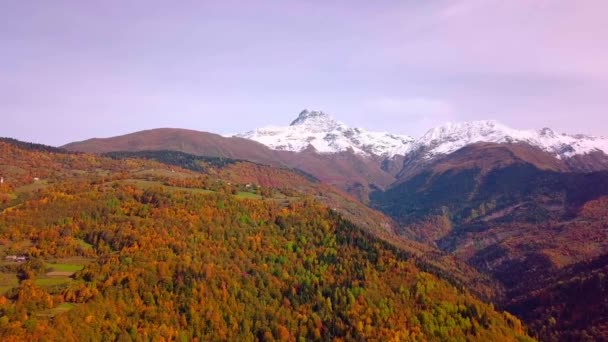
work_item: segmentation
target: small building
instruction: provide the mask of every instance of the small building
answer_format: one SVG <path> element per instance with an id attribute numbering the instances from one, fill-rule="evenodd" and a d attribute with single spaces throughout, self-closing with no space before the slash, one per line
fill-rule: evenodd
<path id="1" fill-rule="evenodd" d="M 19 263 L 27 261 L 27 256 L 22 256 L 24 255 L 19 256 L 15 255 L 9 255 L 5 257 L 5 260 Z"/>

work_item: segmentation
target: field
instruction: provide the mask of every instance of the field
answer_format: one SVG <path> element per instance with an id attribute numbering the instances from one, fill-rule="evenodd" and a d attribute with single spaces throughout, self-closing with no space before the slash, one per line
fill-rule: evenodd
<path id="1" fill-rule="evenodd" d="M 83 269 L 84 267 L 83 265 L 79 264 L 70 264 L 52 263 L 48 264 L 47 262 L 47 270 L 48 268 L 50 274 L 50 272 L 66 272 L 72 274 Z"/>
<path id="2" fill-rule="evenodd" d="M 235 196 L 237 197 L 235 198 L 246 199 L 262 199 L 262 196 L 260 195 L 249 192 L 238 192 Z"/>
<path id="3" fill-rule="evenodd" d="M 46 287 L 50 289 L 65 285 L 72 281 L 73 274 L 83 269 L 86 264 L 90 263 L 93 259 L 78 257 L 74 257 L 65 259 L 49 260 L 45 261 L 45 268 L 44 272 L 37 275 L 34 281 L 36 285 Z M 0 294 L 4 294 L 12 288 L 19 286 L 19 282 L 17 276 L 17 270 L 20 264 L 12 262 L 2 262 L 2 266 L 6 266 L 4 272 L 0 272 Z M 11 269 L 15 271 L 7 271 Z M 87 243 L 83 241 L 84 245 Z"/>
<path id="4" fill-rule="evenodd" d="M 40 312 L 36 314 L 37 317 L 46 318 L 51 318 L 59 314 L 67 312 L 73 309 L 76 305 L 72 303 L 61 303 L 54 308 Z"/>

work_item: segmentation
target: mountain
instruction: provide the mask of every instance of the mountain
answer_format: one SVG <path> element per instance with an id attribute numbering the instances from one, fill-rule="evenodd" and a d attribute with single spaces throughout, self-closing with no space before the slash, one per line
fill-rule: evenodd
<path id="1" fill-rule="evenodd" d="M 268 149 L 264 145 L 240 138 L 229 138 L 216 134 L 185 129 L 167 128 L 160 128 L 137 132 L 109 138 L 95 138 L 79 142 L 72 142 L 61 147 L 67 150 L 91 153 L 103 153 L 121 151 L 172 150 L 203 156 L 246 160 L 273 165 L 281 164 L 274 151 Z"/>
<path id="2" fill-rule="evenodd" d="M 198 157 L 170 151 L 113 154 L 109 157 L 0 142 L 0 173 L 6 178 L 0 185 L 0 313 L 0 339 L 4 341 L 41 340 L 166 340 L 291 341 L 302 340 L 523 341 L 530 341 L 521 322 L 509 313 L 501 312 L 457 286 L 418 267 L 415 255 L 375 233 L 385 230 L 375 214 L 371 223 L 377 230 L 362 228 L 342 215 L 323 196 L 341 197 L 335 189 L 289 170 L 241 161 Z M 366 212 L 355 200 L 342 199 L 352 210 Z"/>
<path id="3" fill-rule="evenodd" d="M 335 185 L 364 200 L 372 190 L 386 187 L 394 181 L 394 176 L 381 169 L 379 161 L 347 151 L 332 153 L 318 153 L 314 150 L 308 149 L 297 152 L 281 150 L 277 151 L 269 148 L 260 143 L 251 140 L 238 137 L 223 137 L 216 134 L 185 129 L 161 128 L 142 131 L 120 136 L 107 138 L 96 138 L 83 141 L 70 143 L 61 147 L 67 150 L 93 153 L 151 151 L 165 151 L 170 150 L 183 152 L 200 156 L 226 158 L 250 161 L 273 166 L 284 167 L 301 170 L 325 182 Z"/>
<path id="4" fill-rule="evenodd" d="M 608 169 L 608 139 L 582 135 L 559 134 L 548 128 L 544 128 L 540 130 L 518 130 L 510 128 L 495 121 L 476 121 L 453 124 L 447 124 L 430 130 L 410 145 L 406 152 L 403 167 L 397 176 L 398 179 L 406 178 L 412 175 L 415 170 L 432 162 L 437 159 L 455 152 L 464 147 L 478 143 L 519 144 L 525 144 L 543 151 L 553 158 L 564 162 L 564 166 L 572 171 L 592 171 Z"/>
<path id="5" fill-rule="evenodd" d="M 482 142 L 505 143 L 525 143 L 539 148 L 554 155 L 557 159 L 566 159 L 578 155 L 600 151 L 604 153 L 608 152 L 608 139 L 584 135 L 577 135 L 559 134 L 547 127 L 540 130 L 516 130 L 492 120 L 448 124 L 431 129 L 412 144 L 408 153 L 421 149 L 425 150 L 424 159 L 431 159 L 437 156 L 449 154 L 463 147 L 473 143 Z"/>
<path id="6" fill-rule="evenodd" d="M 608 216 L 608 171 L 586 172 L 571 172 L 566 159 L 555 158 L 553 153 L 526 143 L 475 143 L 435 159 L 384 191 L 377 191 L 371 195 L 371 205 L 392 217 L 399 223 L 401 235 L 435 246 L 458 258 L 500 282 L 506 288 L 505 297 L 496 303 L 523 316 L 542 340 L 589 340 L 585 336 L 596 336 L 590 340 L 605 339 L 608 335 L 605 330 L 608 317 L 603 316 L 588 320 L 575 317 L 585 311 L 580 307 L 560 305 L 556 298 L 564 303 L 577 302 L 580 295 L 575 289 L 596 285 L 594 278 L 583 277 L 577 264 L 608 257 Z M 577 277 L 590 284 L 578 286 Z M 555 286 L 557 281 L 564 281 L 569 285 Z M 600 288 L 589 293 L 606 293 Z"/>
<path id="7" fill-rule="evenodd" d="M 258 129 L 236 136 L 257 141 L 273 149 L 278 150 L 298 152 L 311 148 L 320 153 L 336 153 L 350 151 L 359 155 L 371 157 L 392 157 L 402 153 L 415 140 L 409 136 L 370 131 L 360 128 L 351 128 L 343 123 L 337 121 L 327 114 L 321 111 L 315 111 L 303 110 L 295 120 L 288 127 L 268 127 Z"/>
<path id="8" fill-rule="evenodd" d="M 371 192 L 388 188 L 394 183 L 402 182 L 439 159 L 469 145 L 481 142 L 508 144 L 524 144 L 535 147 L 547 153 L 546 159 L 555 159 L 551 163 L 560 165 L 560 169 L 572 171 L 591 171 L 608 169 L 608 140 L 589 136 L 557 134 L 549 129 L 534 131 L 522 131 L 509 128 L 494 121 L 481 121 L 457 124 L 450 124 L 432 129 L 418 139 L 403 135 L 369 131 L 361 128 L 352 128 L 334 119 L 325 112 L 304 110 L 286 127 L 271 127 L 259 129 L 232 137 L 223 137 L 216 134 L 191 130 L 163 128 L 143 131 L 115 137 L 74 142 L 63 146 L 66 150 L 99 153 L 124 151 L 173 150 L 203 156 L 237 159 L 301 170 L 323 181 L 338 186 L 366 203 Z"/>
<path id="9" fill-rule="evenodd" d="M 209 157 L 230 157 L 272 166 L 300 170 L 323 182 L 338 186 L 386 215 L 382 217 L 365 210 L 354 199 L 345 201 L 327 188 L 312 187 L 308 193 L 331 207 L 335 206 L 347 217 L 364 225 L 366 230 L 422 260 L 421 267 L 493 301 L 498 307 L 516 312 L 534 329 L 533 333 L 542 340 L 589 340 L 608 337 L 604 327 L 608 317 L 601 316 L 594 320 L 577 317 L 585 310 L 578 305 L 574 313 L 558 302 L 576 302 L 576 289 L 594 287 L 605 268 L 598 260 L 607 257 L 606 218 L 601 213 L 608 210 L 608 161 L 606 139 L 581 135 L 558 134 L 549 129 L 535 130 L 515 130 L 494 121 L 480 121 L 446 125 L 432 129 L 418 139 L 348 127 L 320 111 L 303 111 L 289 126 L 260 129 L 230 138 L 195 131 L 162 129 L 135 133 L 125 136 L 68 144 L 65 148 L 74 151 L 121 151 L 176 150 Z M 238 178 L 273 183 L 273 179 L 288 179 L 260 166 L 237 167 L 237 171 L 221 171 L 225 179 Z M 157 160 L 174 161 L 196 166 L 196 160 L 190 157 L 170 155 Z M 389 229 L 373 229 L 387 215 L 393 219 Z M 601 287 L 587 293 L 601 296 L 605 291 Z M 295 182 L 284 182 L 286 188 L 298 187 Z M 588 277 L 582 270 L 589 270 L 598 276 Z M 598 315 L 604 315 L 600 305 L 596 305 Z M 146 159 L 155 155 L 146 151 Z M 223 170 L 235 170 L 231 165 Z M 556 281 L 567 285 L 556 286 Z"/>
<path id="10" fill-rule="evenodd" d="M 288 127 L 269 127 L 254 130 L 237 136 L 257 141 L 275 150 L 299 152 L 309 150 L 324 154 L 339 153 L 349 151 L 355 154 L 380 161 L 382 169 L 392 175 L 397 175 L 397 179 L 409 177 L 414 171 L 438 158 L 452 153 L 466 146 L 477 143 L 526 144 L 540 149 L 548 153 L 554 158 L 565 161 L 567 167 L 573 171 L 594 171 L 608 168 L 608 138 L 603 138 L 584 135 L 559 134 L 548 128 L 537 130 L 516 130 L 491 120 L 456 123 L 451 123 L 431 129 L 422 136 L 416 139 L 406 135 L 367 131 L 361 128 L 351 128 L 343 123 L 337 121 L 324 112 L 304 110 Z"/>

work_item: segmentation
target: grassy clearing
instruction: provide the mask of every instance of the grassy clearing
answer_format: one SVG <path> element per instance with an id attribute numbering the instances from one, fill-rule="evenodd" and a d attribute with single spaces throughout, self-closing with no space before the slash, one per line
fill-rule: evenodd
<path id="1" fill-rule="evenodd" d="M 50 261 L 45 263 L 45 265 L 48 273 L 39 275 L 34 281 L 37 286 L 46 287 L 53 287 L 65 285 L 72 281 L 71 276 L 84 268 L 86 264 L 90 263 L 94 259 L 79 257 L 72 257 L 63 259 Z M 19 283 L 15 272 L 0 272 L 0 295 L 4 294 L 11 289 L 18 286 Z M 7 263 L 14 266 L 16 263 Z"/>
<path id="2" fill-rule="evenodd" d="M 174 186 L 163 186 L 167 189 L 175 191 L 188 191 L 196 193 L 214 193 L 215 191 L 205 189 L 195 188 L 176 187 Z"/>
<path id="3" fill-rule="evenodd" d="M 49 272 L 71 272 L 73 273 L 82 270 L 84 267 L 84 265 L 74 264 L 52 263 L 47 263 L 46 265 L 49 270 Z"/>
<path id="4" fill-rule="evenodd" d="M 238 192 L 235 196 L 236 198 L 247 199 L 262 199 L 262 196 L 260 195 L 249 192 Z"/>
<path id="5" fill-rule="evenodd" d="M 51 271 L 46 273 L 46 276 L 51 277 L 69 277 L 74 274 L 74 272 L 68 271 Z"/>
<path id="6" fill-rule="evenodd" d="M 153 187 L 164 186 L 162 182 L 158 181 L 151 181 L 139 179 L 128 179 L 120 181 L 122 183 L 131 184 L 144 190 L 148 189 Z"/>
<path id="7" fill-rule="evenodd" d="M 46 263 L 49 267 L 54 265 L 61 264 L 68 264 L 79 265 L 84 266 L 96 260 L 95 258 L 90 258 L 79 256 L 75 256 L 71 257 L 51 259 L 46 260 Z"/>
<path id="8" fill-rule="evenodd" d="M 62 303 L 57 306 L 57 307 L 37 313 L 36 316 L 41 317 L 51 318 L 59 314 L 67 312 L 73 309 L 76 305 L 72 303 Z"/>

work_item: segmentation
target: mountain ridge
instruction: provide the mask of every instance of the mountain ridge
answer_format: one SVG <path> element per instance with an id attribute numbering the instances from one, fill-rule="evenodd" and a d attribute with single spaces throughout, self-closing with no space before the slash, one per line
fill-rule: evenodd
<path id="1" fill-rule="evenodd" d="M 319 153 L 336 153 L 351 150 L 356 154 L 371 157 L 390 157 L 398 154 L 402 147 L 414 140 L 410 136 L 371 131 L 360 128 L 352 128 L 341 122 L 335 120 L 330 115 L 320 111 L 304 109 L 289 126 L 283 127 L 273 126 L 257 129 L 241 134 L 234 135 L 238 137 L 245 138 L 260 142 L 273 149 L 296 152 L 300 152 L 311 146 Z"/>
<path id="2" fill-rule="evenodd" d="M 217 134 L 186 129 L 166 128 L 147 130 L 109 138 L 96 138 L 61 146 L 67 150 L 97 153 L 125 151 L 164 150 L 174 150 L 201 156 L 220 157 L 245 160 L 268 165 L 299 169 L 348 192 L 365 202 L 369 201 L 368 194 L 379 189 L 386 189 L 413 176 L 419 171 L 433 164 L 443 156 L 449 155 L 465 147 L 480 143 L 496 144 L 513 147 L 519 150 L 540 150 L 544 156 L 536 159 L 545 164 L 559 164 L 562 171 L 590 172 L 608 169 L 608 139 L 579 135 L 560 135 L 547 128 L 536 131 L 515 130 L 491 120 L 445 125 L 434 128 L 418 139 L 403 135 L 369 131 L 361 128 L 352 128 L 334 119 L 326 112 L 304 110 L 286 127 L 276 127 L 262 128 L 235 136 L 222 136 Z M 524 154 L 539 154 L 531 151 Z"/>
<path id="3" fill-rule="evenodd" d="M 370 188 L 383 188 L 389 185 L 394 181 L 394 177 L 380 168 L 379 164 L 374 160 L 350 153 L 344 152 L 329 154 L 320 154 L 310 149 L 299 152 L 273 150 L 262 144 L 248 139 L 233 137 L 225 137 L 211 133 L 184 129 L 164 128 L 136 132 L 115 137 L 91 139 L 79 142 L 75 142 L 62 146 L 65 150 L 93 153 L 125 152 L 173 150 L 201 156 L 214 157 L 220 157 L 250 161 L 272 166 L 293 168 L 301 170 L 314 176 L 325 182 L 335 185 L 345 190 L 357 188 L 357 191 L 349 191 L 360 199 L 365 199 Z"/>
<path id="4" fill-rule="evenodd" d="M 361 128 L 352 128 L 341 122 L 337 121 L 330 115 L 321 111 L 311 111 L 304 109 L 290 125 L 285 127 L 273 126 L 256 129 L 236 136 L 260 142 L 272 149 L 299 152 L 312 146 L 318 153 L 335 153 L 350 150 L 359 155 L 380 158 L 394 158 L 398 156 L 407 156 L 416 153 L 424 160 L 430 160 L 442 155 L 446 155 L 468 145 L 481 142 L 496 143 L 525 143 L 542 149 L 560 159 L 567 159 L 596 152 L 608 154 L 608 138 L 591 136 L 592 135 L 558 133 L 547 127 L 536 130 L 513 129 L 494 120 L 484 120 L 446 124 L 429 129 L 425 134 L 418 138 L 405 135 L 371 131 Z"/>

